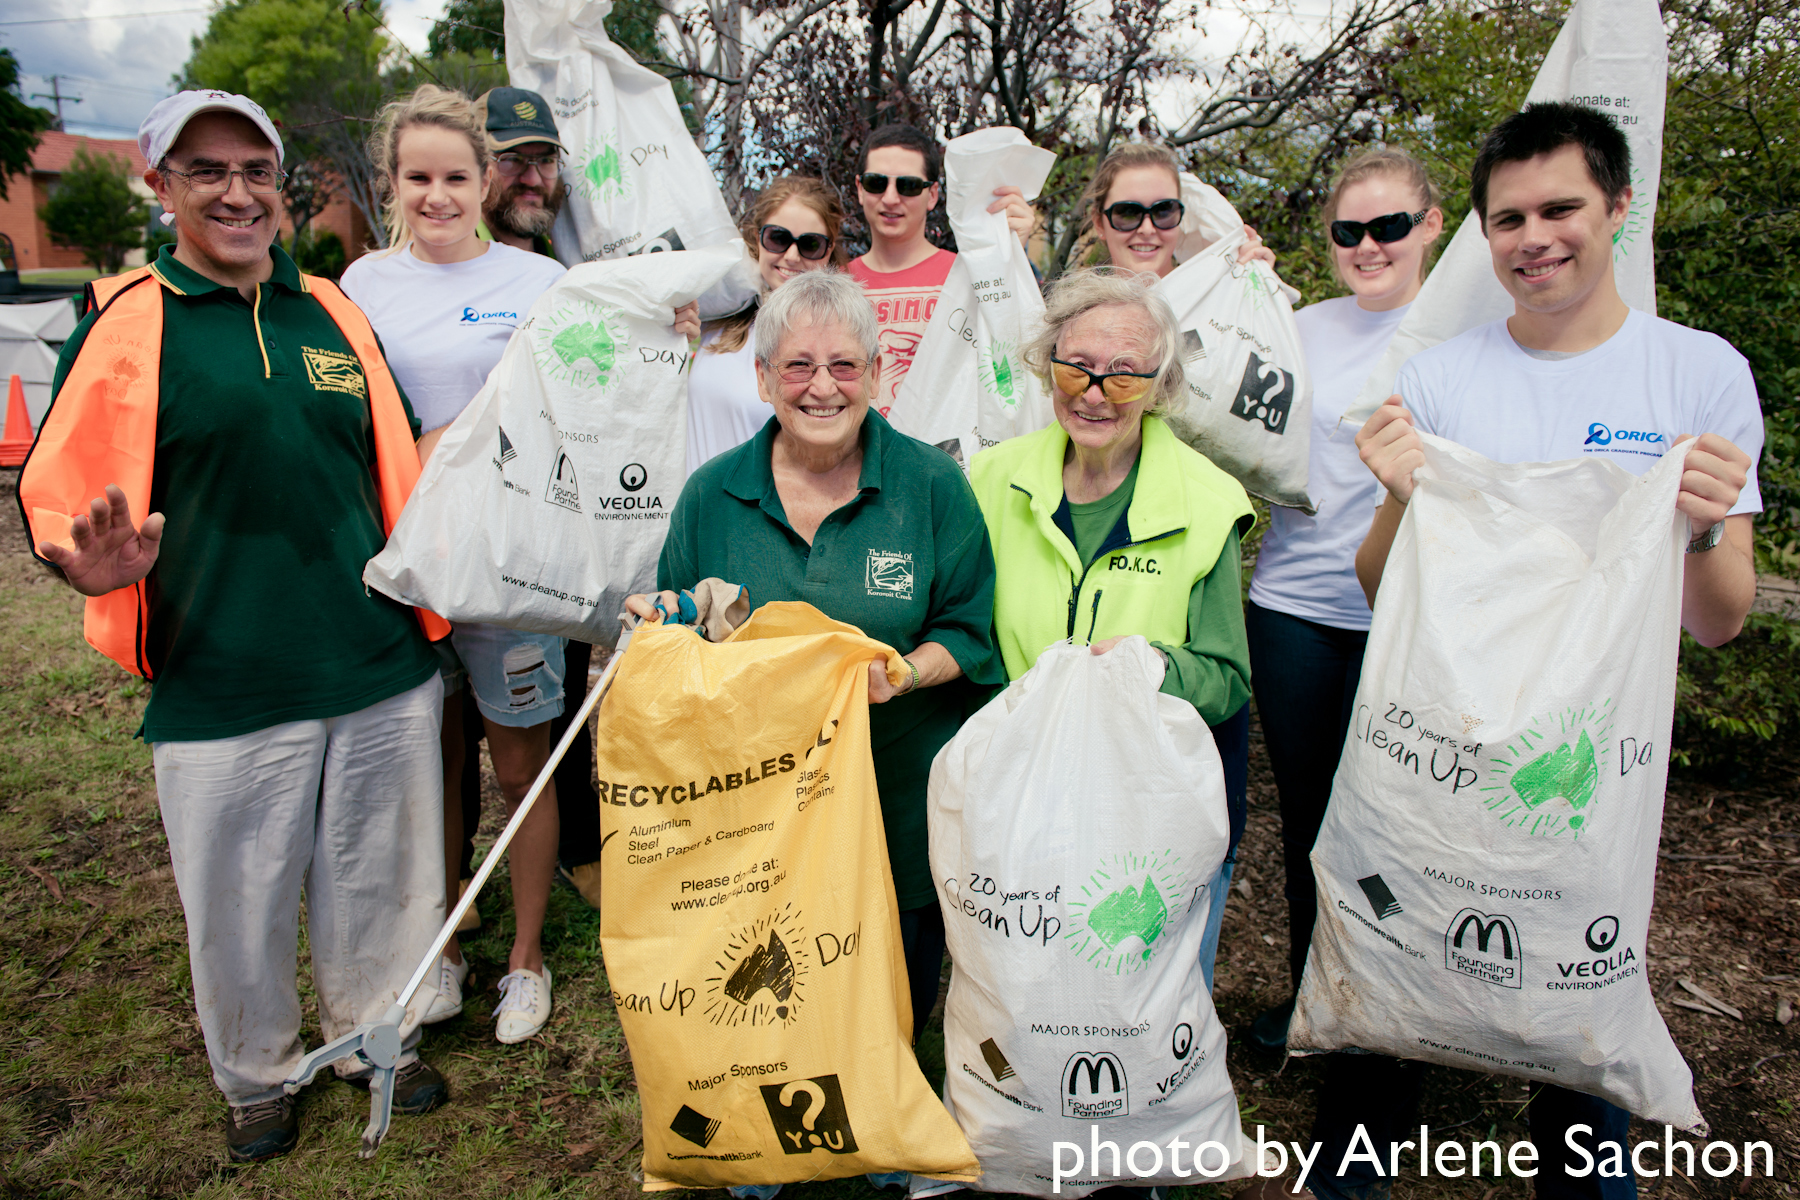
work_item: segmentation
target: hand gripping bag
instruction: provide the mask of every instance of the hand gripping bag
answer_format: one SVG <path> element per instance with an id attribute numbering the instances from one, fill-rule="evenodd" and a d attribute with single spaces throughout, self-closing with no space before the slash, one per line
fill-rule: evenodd
<path id="1" fill-rule="evenodd" d="M 1650 1121 L 1704 1132 L 1687 1067 L 1653 1002 L 1646 957 L 1675 688 L 1687 520 L 1674 509 L 1689 442 L 1675 447 L 1642 479 L 1595 457 L 1547 464 L 1497 465 L 1456 444 L 1424 436 L 1426 459 L 1386 564 L 1348 736 L 1312 857 L 1320 908 L 1288 1041 L 1296 1053 L 1349 1047 L 1549 1082 L 1606 1099 Z"/>
<path id="2" fill-rule="evenodd" d="M 537 300 L 482 389 L 439 441 L 384 549 L 365 567 L 364 582 L 378 592 L 458 621 L 488 622 L 611 646 L 618 636 L 617 614 L 626 595 L 653 589 L 655 568 L 672 507 L 684 482 L 688 343 L 670 327 L 670 308 L 692 300 L 745 258 L 741 242 L 704 250 L 577 265 Z"/>
<path id="3" fill-rule="evenodd" d="M 1199 1183 L 1192 1157 L 1204 1142 L 1201 1164 L 1216 1179 L 1245 1177 L 1254 1171 L 1226 1066 L 1226 1037 L 1200 969 L 1199 949 L 1210 905 L 1225 900 L 1208 892 L 1229 845 L 1229 827 L 1221 764 L 1208 727 L 1189 703 L 1158 693 L 1163 666 L 1144 638 L 1133 636 L 1102 657 L 1065 642 L 1047 648 L 1033 667 L 966 723 L 933 761 L 929 796 L 930 851 L 954 966 L 945 1015 L 946 1101 L 983 1165 L 979 1189 L 1037 1195 L 1085 1195 L 1106 1186 Z M 1060 1140 L 1081 1148 L 1080 1166 L 1065 1148 L 1061 1166 L 1075 1175 L 1056 1180 L 1051 1147 Z M 1115 1168 L 1107 1141 L 1133 1159 Z"/>
<path id="4" fill-rule="evenodd" d="M 1188 395 L 1185 407 L 1171 414 L 1167 423 L 1183 440 L 1237 479 L 1248 492 L 1274 504 L 1316 511 L 1307 491 L 1309 462 L 1311 383 L 1291 305 L 1298 296 L 1264 262 L 1237 263 L 1237 248 L 1245 241 L 1241 216 L 1216 189 L 1183 172 L 1181 183 L 1185 213 L 1177 267 L 1157 284 L 1157 291 L 1171 306 L 1181 331 Z"/>
<path id="5" fill-rule="evenodd" d="M 1659 188 L 1669 51 L 1657 0 L 1579 0 L 1567 17 L 1527 95 L 1527 103 L 1556 100 L 1587 104 L 1616 118 L 1630 145 L 1632 198 L 1625 225 L 1613 242 L 1614 270 L 1619 294 L 1631 306 L 1654 315 L 1656 308 L 1652 232 Z M 1400 368 L 1414 354 L 1468 330 L 1512 315 L 1515 303 L 1495 275 L 1489 248 L 1476 213 L 1467 214 L 1391 339 L 1388 348 L 1343 419 L 1333 439 L 1352 433 L 1392 394 Z"/>
<path id="6" fill-rule="evenodd" d="M 558 132 L 567 150 L 561 173 L 568 197 L 552 232 L 556 256 L 566 265 L 665 251 L 690 250 L 742 240 L 707 161 L 688 131 L 667 78 L 642 65 L 610 39 L 602 23 L 613 7 L 610 0 L 505 0 L 503 20 L 511 85 L 536 91 L 550 102 Z M 699 299 L 703 319 L 737 313 L 755 298 L 758 279 L 748 260 Z"/>
<path id="7" fill-rule="evenodd" d="M 599 718 L 608 735 L 596 742 L 603 842 L 602 942 L 607 975 L 637 1075 L 646 1190 L 796 1182 L 902 1169 L 969 1181 L 979 1172 L 967 1143 L 921 1073 L 909 1045 L 912 1014 L 868 732 L 867 664 L 881 660 L 896 683 L 907 676 L 896 652 L 802 603 L 767 603 L 722 643 L 710 644 L 683 627 L 643 626 L 633 637 Z"/>
<path id="8" fill-rule="evenodd" d="M 1041 322 L 1045 308 L 1028 255 L 1001 213 L 988 213 L 997 186 L 1018 186 L 1027 200 L 1036 200 L 1055 162 L 1055 153 L 1032 146 L 1023 133 L 1011 127 L 994 127 L 950 140 L 944 153 L 948 216 L 959 250 L 889 417 L 896 429 L 948 451 L 965 467 L 975 452 L 1013 436 L 1036 431 L 1055 419 L 1050 398 L 1040 380 L 1024 366 L 1020 352 Z"/>

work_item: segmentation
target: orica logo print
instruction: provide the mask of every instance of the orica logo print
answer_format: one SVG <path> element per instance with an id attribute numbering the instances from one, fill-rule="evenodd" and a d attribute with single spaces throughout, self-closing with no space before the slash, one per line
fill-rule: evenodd
<path id="1" fill-rule="evenodd" d="M 848 1116 L 838 1075 L 828 1075 L 758 1086 L 777 1136 L 786 1154 L 807 1154 L 819 1149 L 834 1154 L 854 1154 L 858 1148 Z"/>
<path id="2" fill-rule="evenodd" d="M 515 327 L 519 320 L 518 312 L 509 310 L 483 310 L 476 306 L 463 306 L 459 320 L 459 324 L 501 324 Z"/>
<path id="3" fill-rule="evenodd" d="M 1589 425 L 1584 446 L 1608 446 L 1614 443 L 1633 443 L 1643 445 L 1654 445 L 1660 449 L 1667 441 L 1662 433 L 1654 431 L 1611 429 L 1604 424 L 1596 422 Z"/>

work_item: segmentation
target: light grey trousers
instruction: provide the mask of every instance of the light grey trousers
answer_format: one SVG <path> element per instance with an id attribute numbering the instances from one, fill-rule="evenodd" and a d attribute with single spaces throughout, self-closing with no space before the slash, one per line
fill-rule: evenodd
<path id="1" fill-rule="evenodd" d="M 297 979 L 299 909 L 303 892 L 323 1038 L 330 1040 L 381 1014 L 396 998 L 445 919 L 441 730 L 442 684 L 436 673 L 422 684 L 358 711 L 329 719 L 290 722 L 224 740 L 155 743 L 152 749 L 159 802 L 186 921 L 194 994 L 215 1083 L 233 1106 L 276 1096 L 304 1053 Z M 402 1064 L 416 1057 L 417 1022 L 435 995 L 435 971 L 409 1005 Z"/>

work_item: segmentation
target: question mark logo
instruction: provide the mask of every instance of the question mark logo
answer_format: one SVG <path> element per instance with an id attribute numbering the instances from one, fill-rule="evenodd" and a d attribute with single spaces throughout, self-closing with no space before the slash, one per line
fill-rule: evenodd
<path id="1" fill-rule="evenodd" d="M 758 1085 L 784 1153 L 807 1154 L 820 1149 L 836 1154 L 855 1153 L 857 1145 L 849 1124 L 838 1076 L 827 1075 L 777 1084 Z"/>
<path id="2" fill-rule="evenodd" d="M 1294 395 L 1294 376 L 1273 364 L 1264 362 L 1253 350 L 1249 355 L 1246 369 L 1230 410 L 1232 414 L 1246 421 L 1260 421 L 1270 433 L 1284 434 Z"/>

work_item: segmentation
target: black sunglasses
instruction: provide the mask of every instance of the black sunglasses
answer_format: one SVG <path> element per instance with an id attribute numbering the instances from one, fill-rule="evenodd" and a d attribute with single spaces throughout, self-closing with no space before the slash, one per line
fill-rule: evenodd
<path id="1" fill-rule="evenodd" d="M 1178 226 L 1185 215 L 1185 207 L 1179 199 L 1166 199 L 1147 206 L 1137 202 L 1125 201 L 1116 202 L 1102 210 L 1112 228 L 1119 232 L 1130 232 L 1138 230 L 1147 214 L 1155 228 L 1167 231 Z"/>
<path id="2" fill-rule="evenodd" d="M 832 239 L 823 234 L 810 232 L 796 235 L 787 229 L 778 225 L 768 224 L 762 226 L 759 232 L 759 241 L 762 248 L 773 255 L 784 255 L 790 247 L 797 247 L 802 258 L 814 261 L 824 258 L 832 246 Z"/>
<path id="3" fill-rule="evenodd" d="M 900 176 L 892 178 L 894 186 L 900 196 L 910 198 L 919 196 L 931 185 L 931 181 L 915 176 Z M 886 194 L 891 176 L 886 174 L 866 172 L 859 176 L 859 183 L 863 191 L 872 195 Z"/>
<path id="4" fill-rule="evenodd" d="M 1412 213 L 1401 212 L 1383 215 L 1366 222 L 1339 220 L 1331 222 L 1330 233 L 1332 240 L 1340 247 L 1349 249 L 1358 246 L 1366 233 L 1378 243 L 1385 244 L 1405 238 L 1414 226 L 1421 225 L 1430 209 Z"/>

